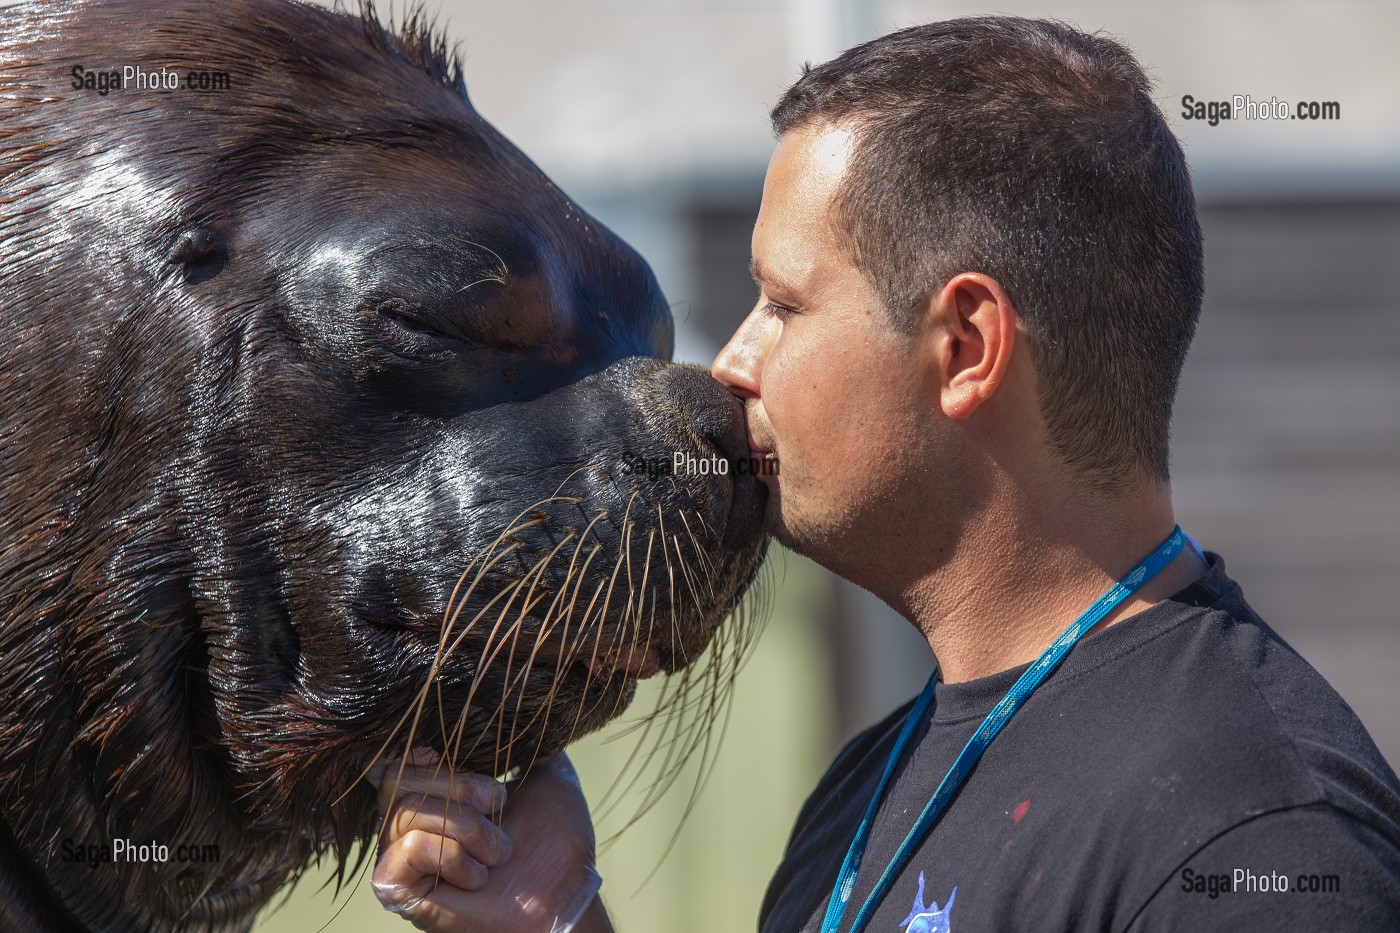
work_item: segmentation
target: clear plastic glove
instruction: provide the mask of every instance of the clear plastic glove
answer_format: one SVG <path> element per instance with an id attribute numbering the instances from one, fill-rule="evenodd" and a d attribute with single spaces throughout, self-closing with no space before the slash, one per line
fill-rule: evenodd
<path id="1" fill-rule="evenodd" d="M 409 758 L 400 780 L 398 761 L 381 762 L 367 777 L 379 790 L 379 810 L 385 816 L 372 884 L 381 904 L 411 921 L 417 929 L 459 933 L 566 933 L 574 931 L 595 899 L 601 880 L 594 867 L 594 832 L 577 775 L 564 755 L 539 761 L 525 779 L 507 786 L 482 775 L 452 774 L 429 752 L 417 750 Z M 604 917 L 600 907 L 590 915 Z M 608 929 L 605 919 L 597 928 Z"/>

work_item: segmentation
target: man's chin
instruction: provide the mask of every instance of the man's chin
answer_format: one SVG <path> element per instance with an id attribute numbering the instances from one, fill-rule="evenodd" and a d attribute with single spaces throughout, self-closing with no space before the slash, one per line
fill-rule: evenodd
<path id="1" fill-rule="evenodd" d="M 769 494 L 765 510 L 764 519 L 765 530 L 784 547 L 803 556 L 814 557 L 809 551 L 811 542 L 809 536 L 802 534 L 800 520 L 795 529 L 784 513 L 782 494 L 776 481 L 768 484 Z"/>
<path id="2" fill-rule="evenodd" d="M 812 517 L 793 510 L 790 505 L 785 509 L 775 486 L 771 488 L 764 518 L 765 528 L 771 537 L 787 549 L 812 561 L 843 577 L 856 569 L 851 564 L 851 545 L 837 526 L 811 521 Z"/>

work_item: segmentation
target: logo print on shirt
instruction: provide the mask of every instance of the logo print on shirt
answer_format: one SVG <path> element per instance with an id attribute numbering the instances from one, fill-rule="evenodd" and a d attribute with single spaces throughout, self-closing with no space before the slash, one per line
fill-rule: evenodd
<path id="1" fill-rule="evenodd" d="M 905 933 L 951 933 L 950 922 L 950 914 L 956 895 L 956 885 L 953 889 L 944 908 L 940 910 L 936 901 L 925 906 L 923 901 L 925 882 L 924 872 L 920 872 L 918 880 L 918 890 L 910 914 L 901 922 L 900 926 L 906 928 Z"/>

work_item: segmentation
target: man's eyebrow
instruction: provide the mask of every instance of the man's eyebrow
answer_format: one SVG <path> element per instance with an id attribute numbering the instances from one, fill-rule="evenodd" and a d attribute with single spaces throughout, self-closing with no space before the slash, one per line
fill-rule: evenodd
<path id="1" fill-rule="evenodd" d="M 776 278 L 758 264 L 755 260 L 751 259 L 749 263 L 749 270 L 754 282 L 762 288 L 766 284 L 774 287 L 780 291 L 789 292 L 793 289 L 781 279 Z"/>

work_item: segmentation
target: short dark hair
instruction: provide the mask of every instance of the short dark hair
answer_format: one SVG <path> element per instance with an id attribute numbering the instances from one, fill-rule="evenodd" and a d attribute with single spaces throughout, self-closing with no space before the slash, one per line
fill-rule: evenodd
<path id="1" fill-rule="evenodd" d="M 808 66 L 771 112 L 776 134 L 811 125 L 850 124 L 857 133 L 855 151 L 833 204 L 844 246 L 878 291 L 899 325 L 910 326 L 921 302 L 961 271 L 989 274 L 1007 291 L 1028 332 L 1042 410 L 1055 451 L 1094 488 L 1115 490 L 1134 477 L 1167 479 L 1170 419 L 1179 377 L 1199 315 L 1203 288 L 1202 245 L 1191 182 L 1183 153 L 1151 96 L 1151 83 L 1126 47 L 1102 35 L 1089 35 L 1060 22 L 1009 17 L 970 17 L 908 28 L 865 43 L 818 67 Z"/>

